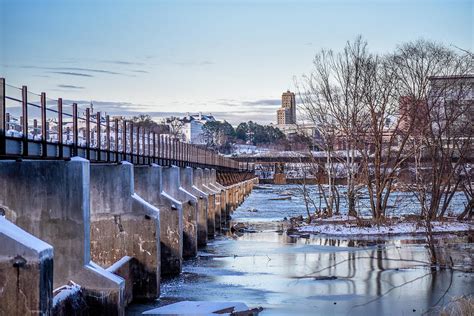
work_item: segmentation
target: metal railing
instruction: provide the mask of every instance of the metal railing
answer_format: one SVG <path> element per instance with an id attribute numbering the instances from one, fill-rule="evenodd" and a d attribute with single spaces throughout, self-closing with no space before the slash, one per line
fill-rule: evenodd
<path id="1" fill-rule="evenodd" d="M 5 78 L 0 78 L 0 159 L 20 158 L 37 159 L 68 159 L 75 156 L 83 157 L 93 162 L 115 162 L 126 161 L 136 164 L 150 164 L 154 163 L 165 166 L 175 165 L 183 167 L 187 166 L 217 169 L 221 171 L 246 171 L 246 164 L 222 156 L 216 153 L 196 145 L 182 142 L 172 138 L 169 134 L 159 134 L 132 121 L 95 112 L 89 107 L 84 108 L 73 102 L 68 104 L 64 103 L 62 98 L 55 100 L 47 98 L 45 93 L 37 94 L 29 92 L 26 86 L 20 88 L 6 84 Z"/>

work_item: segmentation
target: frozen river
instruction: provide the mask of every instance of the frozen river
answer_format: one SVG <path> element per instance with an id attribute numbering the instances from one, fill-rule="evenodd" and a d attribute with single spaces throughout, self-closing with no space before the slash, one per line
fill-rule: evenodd
<path id="1" fill-rule="evenodd" d="M 427 266 L 429 259 L 422 237 L 403 237 L 384 239 L 351 240 L 346 238 L 325 238 L 317 235 L 306 238 L 295 238 L 276 231 L 282 218 L 303 214 L 307 212 L 298 197 L 294 197 L 290 200 L 269 200 L 284 190 L 297 190 L 292 187 L 275 187 L 265 190 L 255 190 L 233 216 L 233 221 L 249 223 L 257 229 L 257 233 L 245 233 L 240 236 L 219 237 L 199 252 L 198 258 L 185 262 L 182 275 L 163 282 L 161 298 L 153 304 L 132 306 L 128 312 L 131 316 L 144 310 L 182 300 L 237 301 L 243 302 L 252 307 L 262 306 L 264 310 L 260 315 L 411 315 L 434 314 L 438 307 L 446 303 L 454 296 L 474 294 L 474 274 L 462 270 L 472 270 L 474 253 L 470 238 L 451 235 L 438 237 L 438 243 L 446 248 L 455 260 L 456 269 L 432 272 Z M 247 212 L 255 208 L 259 212 Z"/>

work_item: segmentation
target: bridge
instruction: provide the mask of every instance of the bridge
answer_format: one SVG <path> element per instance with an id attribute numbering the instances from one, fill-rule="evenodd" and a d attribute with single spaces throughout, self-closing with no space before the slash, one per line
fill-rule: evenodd
<path id="1" fill-rule="evenodd" d="M 195 257 L 198 249 L 227 229 L 230 215 L 244 200 L 258 180 L 245 163 L 221 156 L 205 148 L 176 141 L 166 135 L 161 135 L 130 121 L 114 118 L 80 105 L 47 98 L 45 93 L 37 94 L 29 92 L 26 86 L 19 88 L 7 84 L 4 78 L 0 78 L 0 244 L 0 302 L 0 314 L 71 314 L 75 304 L 84 304 L 90 314 L 105 315 L 123 315 L 127 304 L 133 301 L 154 300 L 160 296 L 160 281 L 162 277 L 175 275 L 181 272 L 183 260 Z"/>
<path id="2" fill-rule="evenodd" d="M 259 177 L 260 182 L 265 183 L 283 184 L 290 183 L 300 183 L 303 179 L 303 173 L 307 183 L 314 183 L 318 182 L 327 183 L 327 175 L 325 168 L 328 162 L 327 152 L 322 151 L 292 152 L 284 151 L 279 152 L 264 152 L 253 154 L 244 154 L 233 157 L 233 159 L 239 162 L 241 166 L 249 170 L 254 170 L 255 174 Z M 419 159 L 412 155 L 408 157 L 402 157 L 403 161 L 400 165 L 400 174 L 403 174 L 402 178 L 410 178 L 409 172 L 410 167 L 414 167 L 415 163 L 431 163 L 431 158 L 428 154 Z M 338 150 L 331 153 L 331 162 L 336 165 L 338 164 L 342 170 L 347 163 L 347 153 L 343 150 Z M 358 166 L 362 163 L 368 163 L 369 165 L 374 162 L 374 156 L 370 153 L 366 158 L 356 152 L 355 157 L 351 157 L 351 162 Z M 471 152 L 464 156 L 460 157 L 455 155 L 447 159 L 447 164 L 457 162 L 461 159 L 468 163 L 474 163 L 474 154 Z M 390 166 L 398 165 L 396 160 L 383 158 L 381 163 Z M 343 182 L 344 174 L 340 179 L 336 179 L 337 182 Z M 393 151 L 393 157 L 397 151 Z"/>

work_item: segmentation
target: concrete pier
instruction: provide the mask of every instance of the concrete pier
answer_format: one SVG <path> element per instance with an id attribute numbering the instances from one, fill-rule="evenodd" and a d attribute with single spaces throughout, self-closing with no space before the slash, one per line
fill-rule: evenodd
<path id="1" fill-rule="evenodd" d="M 150 166 L 140 166 L 138 165 L 134 167 L 134 175 L 135 191 L 142 197 L 160 210 L 160 223 L 161 227 L 160 234 L 161 256 L 161 276 L 167 276 L 181 273 L 183 246 L 183 207 L 181 202 L 173 197 L 164 190 L 164 182 L 163 167 L 153 164 Z"/>
<path id="2" fill-rule="evenodd" d="M 207 211 L 205 215 L 201 214 L 202 217 L 197 221 L 206 227 L 201 230 L 197 230 L 199 235 L 199 231 L 203 232 L 205 229 L 206 233 L 206 240 L 214 238 L 215 231 L 214 220 L 210 221 L 209 219 L 214 218 L 215 200 L 215 194 L 209 190 L 204 186 L 204 170 L 200 168 L 195 168 L 197 169 L 193 169 L 193 183 L 197 188 L 199 190 L 205 193 L 205 198 L 207 202 Z M 201 237 L 197 240 L 202 239 Z"/>
<path id="3" fill-rule="evenodd" d="M 198 201 L 197 197 L 193 195 L 182 187 L 181 184 L 180 168 L 176 166 L 170 166 L 172 167 L 163 168 L 163 187 L 165 192 L 177 200 L 181 202 L 183 213 L 183 257 L 186 258 L 195 257 L 197 254 L 197 217 Z"/>
<path id="4" fill-rule="evenodd" d="M 213 239 L 216 233 L 220 230 L 220 226 L 218 227 L 219 222 L 220 224 L 220 192 L 216 191 L 210 184 L 210 169 L 203 169 L 202 184 L 202 188 L 205 192 L 209 194 L 211 201 L 208 206 L 208 220 L 207 218 L 208 226 L 208 238 Z M 218 219 L 218 221 L 215 220 Z"/>
<path id="5" fill-rule="evenodd" d="M 216 170 L 214 169 L 210 169 L 210 185 L 218 191 L 220 192 L 220 218 L 219 227 L 223 228 L 227 228 L 227 224 L 228 216 L 226 210 L 227 212 L 227 198 L 226 189 L 224 186 L 217 182 L 217 177 Z"/>
<path id="6" fill-rule="evenodd" d="M 181 168 L 180 173 L 181 186 L 188 192 L 197 198 L 197 243 L 198 247 L 206 246 L 207 240 L 207 221 L 208 199 L 208 194 L 199 188 L 200 187 L 194 183 L 202 183 L 202 172 L 196 172 L 190 167 L 185 168 Z M 198 177 L 201 179 L 194 179 Z"/>
<path id="7" fill-rule="evenodd" d="M 90 235 L 89 224 L 90 220 L 89 205 L 89 162 L 81 158 L 73 158 L 69 161 L 26 160 L 21 162 L 13 161 L 0 161 L 0 207 L 4 210 L 6 218 L 29 233 L 54 247 L 54 264 L 53 287 L 58 287 L 72 281 L 80 285 L 89 309 L 90 313 L 103 314 L 122 315 L 124 311 L 124 303 L 123 299 L 124 283 L 123 279 L 99 267 L 91 261 L 90 252 Z"/>
<path id="8" fill-rule="evenodd" d="M 134 190 L 134 169 L 132 163 L 123 162 L 119 164 L 90 164 L 91 236 L 91 253 L 93 261 L 105 268 L 112 266 L 125 257 L 134 257 L 134 265 L 124 265 L 133 271 L 131 277 L 133 281 L 129 285 L 133 285 L 133 300 L 147 300 L 156 299 L 159 295 L 160 269 L 160 215 L 159 210 L 136 194 Z M 127 273 L 126 269 L 117 267 L 114 272 L 125 278 Z M 132 297 L 126 296 L 127 304 L 131 301 Z"/>
<path id="9" fill-rule="evenodd" d="M 9 221 L 0 214 L 0 315 L 27 315 L 34 314 L 47 315 L 52 307 L 53 275 L 53 247 L 23 230 Z"/>

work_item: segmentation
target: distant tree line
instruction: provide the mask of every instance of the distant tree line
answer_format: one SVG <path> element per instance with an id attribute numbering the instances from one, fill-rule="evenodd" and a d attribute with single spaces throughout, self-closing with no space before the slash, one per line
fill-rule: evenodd
<path id="1" fill-rule="evenodd" d="M 203 127 L 204 140 L 205 140 L 207 146 L 224 153 L 229 153 L 232 149 L 233 144 L 239 143 L 242 144 L 249 144 L 259 146 L 278 143 L 285 143 L 286 139 L 285 134 L 277 128 L 270 125 L 265 126 L 251 121 L 240 123 L 234 130 L 234 127 L 226 121 L 221 122 L 217 121 L 207 122 Z"/>

